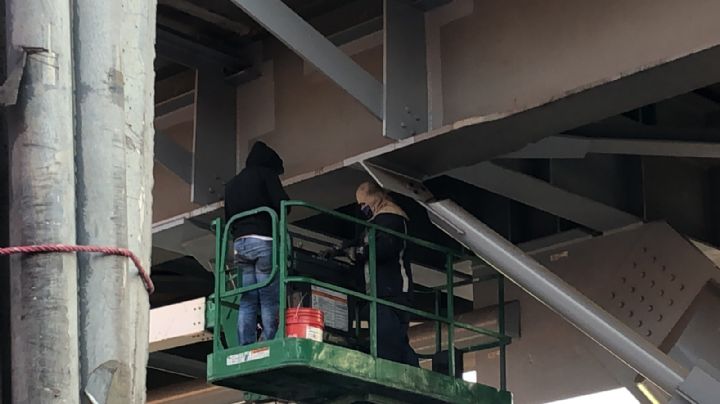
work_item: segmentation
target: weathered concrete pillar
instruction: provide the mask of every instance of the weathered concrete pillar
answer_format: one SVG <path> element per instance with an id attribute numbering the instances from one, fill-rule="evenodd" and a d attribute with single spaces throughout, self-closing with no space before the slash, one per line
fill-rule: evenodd
<path id="1" fill-rule="evenodd" d="M 71 25 L 70 1 L 66 0 L 45 1 L 37 0 L 8 0 L 6 4 L 7 37 L 6 46 L 8 72 L 25 59 L 24 71 L 16 105 L 7 108 L 11 178 L 10 241 L 11 245 L 28 245 L 50 243 L 75 244 L 75 188 L 74 184 Z M 74 254 L 40 254 L 11 257 L 12 401 L 18 403 L 78 403 L 77 283 L 76 258 Z"/>
<path id="2" fill-rule="evenodd" d="M 74 0 L 74 40 L 76 89 L 77 205 L 78 243 L 83 244 L 107 245 L 131 248 L 149 268 L 151 242 L 151 223 L 153 155 L 154 74 L 153 70 L 156 2 L 151 0 L 98 1 L 94 0 Z M 90 397 L 97 402 L 137 403 L 144 402 L 147 355 L 149 307 L 148 295 L 131 262 L 127 258 L 88 254 L 79 257 L 79 301 L 81 377 L 81 398 L 87 403 Z"/>

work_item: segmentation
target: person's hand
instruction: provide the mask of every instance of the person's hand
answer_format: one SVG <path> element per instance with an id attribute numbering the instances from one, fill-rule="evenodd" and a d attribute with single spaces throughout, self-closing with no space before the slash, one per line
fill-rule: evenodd
<path id="1" fill-rule="evenodd" d="M 355 262 L 356 262 L 360 259 L 361 259 L 364 254 L 364 247 L 360 246 L 356 246 L 358 247 L 350 247 L 345 250 L 346 253 L 349 259 Z"/>
<path id="2" fill-rule="evenodd" d="M 336 257 L 341 254 L 341 250 L 336 247 L 333 247 L 328 249 L 324 250 L 319 253 L 320 257 L 325 258 L 323 259 L 328 259 Z"/>

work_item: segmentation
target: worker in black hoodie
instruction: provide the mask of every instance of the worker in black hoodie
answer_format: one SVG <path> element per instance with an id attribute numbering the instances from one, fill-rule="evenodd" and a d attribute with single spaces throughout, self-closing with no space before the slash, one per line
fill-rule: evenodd
<path id="1" fill-rule="evenodd" d="M 278 177 L 284 173 L 283 161 L 275 151 L 262 142 L 256 142 L 248 155 L 245 168 L 225 185 L 225 208 L 226 220 L 239 213 L 261 207 L 270 207 L 279 213 L 281 201 L 289 199 Z M 236 268 L 242 272 L 242 286 L 263 282 L 268 279 L 272 268 L 272 227 L 270 218 L 265 212 L 237 220 L 232 224 L 231 233 L 234 239 L 234 261 Z M 253 344 L 257 339 L 257 313 L 260 309 L 263 340 L 269 340 L 274 338 L 278 325 L 279 285 L 277 277 L 272 282 L 262 288 L 242 294 L 240 301 L 238 319 L 238 340 L 241 345 Z"/>

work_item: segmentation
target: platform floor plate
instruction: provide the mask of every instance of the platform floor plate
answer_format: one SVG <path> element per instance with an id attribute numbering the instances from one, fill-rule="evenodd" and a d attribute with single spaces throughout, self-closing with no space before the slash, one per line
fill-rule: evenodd
<path id="1" fill-rule="evenodd" d="M 285 338 L 217 352 L 208 356 L 208 381 L 214 384 L 304 403 L 322 403 L 350 396 L 364 396 L 369 394 L 406 403 L 511 404 L 511 393 L 498 391 L 494 388 L 480 384 L 470 383 L 441 374 L 380 359 L 374 359 L 369 355 L 345 348 L 305 339 Z"/>

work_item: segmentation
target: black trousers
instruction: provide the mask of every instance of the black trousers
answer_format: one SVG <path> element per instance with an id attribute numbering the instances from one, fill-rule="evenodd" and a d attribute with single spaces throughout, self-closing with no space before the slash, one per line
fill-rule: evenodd
<path id="1" fill-rule="evenodd" d="M 378 357 L 389 360 L 414 366 L 419 367 L 419 363 L 417 355 L 410 345 L 408 335 L 409 321 L 409 317 L 408 313 L 382 305 L 377 305 L 377 339 Z"/>

